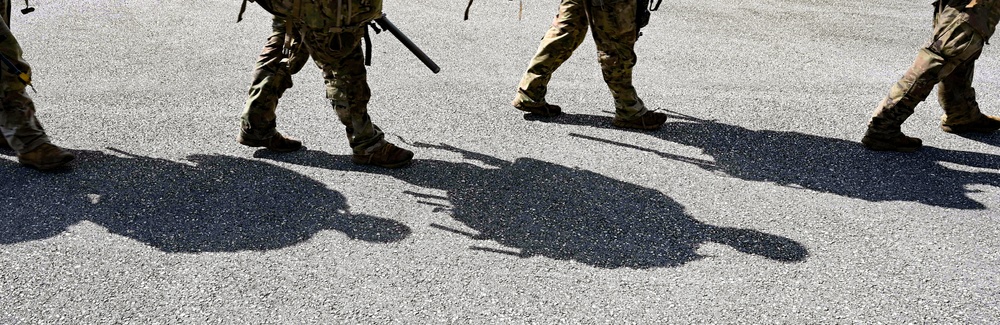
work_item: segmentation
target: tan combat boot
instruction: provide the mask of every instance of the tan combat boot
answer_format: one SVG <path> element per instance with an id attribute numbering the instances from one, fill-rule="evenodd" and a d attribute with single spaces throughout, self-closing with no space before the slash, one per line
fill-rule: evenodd
<path id="1" fill-rule="evenodd" d="M 531 114 L 537 115 L 543 117 L 553 117 L 557 116 L 561 114 L 561 107 L 556 105 L 549 104 L 545 104 L 536 106 L 526 105 L 515 100 L 512 104 L 516 109 L 527 112 Z"/>
<path id="2" fill-rule="evenodd" d="M 18 154 L 18 159 L 21 164 L 40 170 L 51 170 L 62 166 L 75 159 L 75 155 L 57 146 L 46 143 L 26 153 Z"/>
<path id="3" fill-rule="evenodd" d="M 942 124 L 941 129 L 945 132 L 958 134 L 963 133 L 990 133 L 1000 129 L 1000 117 L 983 115 L 981 117 L 971 122 L 959 124 Z"/>
<path id="4" fill-rule="evenodd" d="M 647 130 L 652 130 L 660 128 L 667 120 L 667 114 L 653 111 L 649 111 L 637 118 L 629 120 L 622 119 L 617 116 L 613 118 L 612 125 L 616 127 Z"/>
<path id="5" fill-rule="evenodd" d="M 250 139 L 245 137 L 242 131 L 237 140 L 238 143 L 251 147 L 263 147 L 276 152 L 290 152 L 298 150 L 302 147 L 301 141 L 285 137 L 277 132 L 269 138 L 261 140 Z"/>
<path id="6" fill-rule="evenodd" d="M 861 142 L 865 147 L 871 150 L 881 151 L 915 152 L 922 146 L 922 139 L 906 136 L 900 132 L 894 133 L 882 133 L 872 132 L 870 128 L 866 133 Z"/>
<path id="7" fill-rule="evenodd" d="M 390 143 L 386 142 L 384 145 L 364 154 L 354 154 L 352 158 L 353 163 L 361 165 L 372 165 L 387 168 L 398 168 L 406 166 L 410 164 L 414 155 L 412 151 L 400 148 Z"/>

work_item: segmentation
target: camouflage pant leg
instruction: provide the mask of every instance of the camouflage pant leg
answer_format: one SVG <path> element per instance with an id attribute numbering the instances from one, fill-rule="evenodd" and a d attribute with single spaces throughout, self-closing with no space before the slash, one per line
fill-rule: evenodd
<path id="1" fill-rule="evenodd" d="M 11 147 L 19 153 L 27 152 L 45 143 L 50 142 L 35 114 L 35 107 L 33 102 L 25 92 L 25 84 L 20 81 L 15 74 L 10 72 L 8 67 L 2 65 L 0 75 L 0 95 L 3 99 L 0 103 L 0 132 Z M 3 16 L 4 24 L 0 24 L 0 35 L 7 37 L 0 45 L 0 53 L 12 62 L 23 72 L 30 73 L 30 66 L 23 60 L 21 48 L 7 26 L 9 16 Z M 0 13 L 8 13 L 10 2 L 4 1 L 4 8 Z"/>
<path id="2" fill-rule="evenodd" d="M 556 69 L 571 56 L 573 52 L 584 40 L 589 23 L 587 17 L 585 2 L 590 0 L 562 0 L 559 11 L 550 28 L 542 40 L 535 55 L 530 62 L 526 72 L 519 83 L 517 96 L 514 101 L 515 104 L 525 103 L 529 106 L 538 106 L 546 103 L 545 98 L 547 90 L 547 85 Z"/>
<path id="3" fill-rule="evenodd" d="M 972 86 L 974 71 L 975 61 L 978 57 L 973 57 L 956 67 L 953 72 L 943 79 L 938 85 L 938 96 L 939 102 L 944 111 L 944 114 L 941 119 L 943 125 L 954 125 L 967 123 L 983 117 L 976 99 L 975 89 Z"/>
<path id="4" fill-rule="evenodd" d="M 316 64 L 323 72 L 328 97 L 341 122 L 345 125 L 348 141 L 354 153 L 363 153 L 382 146 L 385 142 L 383 131 L 371 121 L 367 108 L 371 96 L 361 44 L 364 30 L 351 31 L 331 35 L 316 33 L 306 37 L 306 44 Z"/>
<path id="5" fill-rule="evenodd" d="M 598 55 L 604 79 L 608 86 L 615 101 L 616 111 L 617 116 L 626 119 L 633 119 L 645 114 L 647 110 L 644 104 L 637 94 L 632 82 L 632 70 L 636 63 L 637 58 L 634 47 L 638 37 L 638 33 L 635 18 L 637 2 L 620 0 L 616 1 L 604 0 L 604 6 L 592 6 L 589 11 L 592 25 L 592 33 L 598 49 Z"/>
<path id="6" fill-rule="evenodd" d="M 926 99 L 935 85 L 949 77 L 956 69 L 970 61 L 974 61 L 982 50 L 984 43 L 983 37 L 967 23 L 968 16 L 959 10 L 946 6 L 943 11 L 937 16 L 934 35 L 930 42 L 919 50 L 917 57 L 912 65 L 904 75 L 890 90 L 889 94 L 879 105 L 869 123 L 869 129 L 873 132 L 892 134 L 900 133 L 900 126 L 913 112 L 917 104 Z M 953 105 L 952 109 L 959 109 Z M 953 86 L 952 80 L 949 85 Z"/>
<path id="7" fill-rule="evenodd" d="M 50 142 L 40 122 L 35 116 L 35 108 L 33 102 L 23 89 L 18 91 L 9 91 L 3 94 L 2 103 L 0 103 L 0 132 L 12 148 L 19 153 L 24 153 L 32 150 L 43 144 Z"/>
<path id="8" fill-rule="evenodd" d="M 286 30 L 284 20 L 280 18 L 274 17 L 272 25 L 273 30 L 255 64 L 253 81 L 250 87 L 241 120 L 241 127 L 242 137 L 260 140 L 269 138 L 276 133 L 276 117 L 275 113 L 278 101 L 283 94 L 285 90 L 293 86 L 291 75 L 298 71 L 308 57 L 305 51 L 295 45 L 289 50 L 290 54 L 287 58 L 283 55 Z"/>

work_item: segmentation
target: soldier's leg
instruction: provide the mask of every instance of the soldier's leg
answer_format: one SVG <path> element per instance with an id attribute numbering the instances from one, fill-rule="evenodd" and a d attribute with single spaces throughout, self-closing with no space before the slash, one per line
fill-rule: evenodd
<path id="1" fill-rule="evenodd" d="M 35 115 L 35 107 L 33 102 L 27 95 L 23 89 L 7 91 L 3 94 L 2 103 L 0 103 L 0 129 L 11 148 L 19 153 L 25 153 L 31 151 L 40 146 L 50 142 L 41 124 Z"/>
<path id="2" fill-rule="evenodd" d="M 75 156 L 70 152 L 51 144 L 41 124 L 35 116 L 35 107 L 33 102 L 25 92 L 25 84 L 4 65 L 0 74 L 0 118 L 0 133 L 10 147 L 17 152 L 19 162 L 25 165 L 44 170 L 59 167 L 73 160 Z M 23 60 L 21 48 L 5 23 L 0 26 L 0 34 L 4 39 L 0 44 L 0 53 L 17 66 L 20 71 L 30 74 L 30 66 Z M 8 17 L 3 17 L 6 23 Z M 9 0 L 5 3 L 9 7 Z"/>
<path id="3" fill-rule="evenodd" d="M 658 112 L 649 113 L 643 102 L 639 97 L 632 83 L 632 74 L 637 58 L 634 48 L 638 35 L 635 19 L 636 5 L 635 1 L 605 1 L 603 6 L 588 6 L 593 36 L 598 50 L 598 57 L 604 79 L 615 101 L 616 115 L 612 122 L 614 126 L 643 129 L 654 129 L 660 127 L 666 120 L 666 115 Z"/>
<path id="4" fill-rule="evenodd" d="M 350 39 L 346 49 L 340 53 L 333 53 L 327 58 L 316 53 L 313 54 L 314 60 L 323 71 L 328 97 L 340 120 L 345 125 L 349 143 L 355 153 L 360 153 L 370 148 L 381 145 L 385 134 L 372 122 L 367 110 L 367 106 L 371 97 L 370 88 L 367 82 L 367 74 L 360 42 L 354 42 L 355 35 L 351 33 L 343 33 L 342 37 Z"/>
<path id="5" fill-rule="evenodd" d="M 348 140 L 353 152 L 352 161 L 359 164 L 370 164 L 383 167 L 393 168 L 405 166 L 412 160 L 413 153 L 385 141 L 383 131 L 372 122 L 367 108 L 371 95 L 360 41 L 363 36 L 363 32 L 342 33 L 321 49 L 331 49 L 331 51 L 317 51 L 318 46 L 311 46 L 311 52 L 316 63 L 323 71 L 328 97 L 340 121 L 344 124 Z"/>
<path id="6" fill-rule="evenodd" d="M 41 125 L 35 116 L 35 109 L 33 101 L 29 98 L 25 92 L 26 85 L 5 65 L 0 65 L 0 95 L 4 101 L 0 105 L 0 132 L 9 146 L 19 153 L 27 152 L 49 141 Z M 0 26 L 0 38 L 4 38 L 0 45 L 0 54 L 15 64 L 20 71 L 30 74 L 30 66 L 22 59 L 22 50 L 8 27 L 9 16 L 3 15 L 4 24 Z M 10 2 L 3 0 L 3 13 L 9 12 Z"/>
<path id="7" fill-rule="evenodd" d="M 957 66 L 955 70 L 941 81 L 938 85 L 938 96 L 939 102 L 945 113 L 942 117 L 942 125 L 967 123 L 977 119 L 982 115 L 979 108 L 976 98 L 975 90 L 972 86 L 974 71 L 975 59 L 979 57 L 979 53 L 969 60 Z"/>
<path id="8" fill-rule="evenodd" d="M 305 52 L 299 51 L 286 58 L 284 45 L 286 33 L 285 21 L 274 16 L 272 24 L 272 31 L 261 52 L 255 65 L 252 84 L 249 89 L 241 119 L 241 130 L 238 141 L 242 144 L 254 147 L 264 147 L 277 151 L 293 151 L 301 148 L 301 143 L 296 140 L 286 138 L 276 131 L 276 107 L 279 99 L 287 89 L 293 86 L 288 60 L 293 57 L 302 57 Z M 302 68 L 300 63 L 297 68 Z"/>
<path id="9" fill-rule="evenodd" d="M 868 130 L 862 142 L 871 149 L 880 150 L 889 150 L 912 151 L 921 145 L 918 139 L 905 137 L 900 129 L 903 122 L 914 112 L 914 108 L 929 95 L 934 86 L 946 78 L 958 67 L 976 56 L 982 49 L 985 40 L 959 16 L 963 13 L 947 6 L 937 19 L 934 36 L 930 42 L 920 49 L 914 62 L 901 79 L 892 86 L 888 95 L 880 102 L 868 124 Z"/>
<path id="10" fill-rule="evenodd" d="M 945 113 L 942 117 L 941 129 L 951 133 L 982 132 L 993 132 L 1000 129 L 1000 117 L 983 115 L 976 100 L 975 90 L 972 86 L 975 62 L 979 56 L 980 52 L 958 67 L 938 84 L 938 95 L 939 101 Z"/>
<path id="11" fill-rule="evenodd" d="M 581 44 L 585 37 L 588 26 L 586 10 L 583 2 L 591 0 L 562 0 L 558 14 L 540 44 L 518 86 L 517 94 L 512 104 L 519 108 L 542 107 L 546 105 L 545 96 L 547 92 L 547 85 L 554 71 L 571 56 L 573 51 Z"/>

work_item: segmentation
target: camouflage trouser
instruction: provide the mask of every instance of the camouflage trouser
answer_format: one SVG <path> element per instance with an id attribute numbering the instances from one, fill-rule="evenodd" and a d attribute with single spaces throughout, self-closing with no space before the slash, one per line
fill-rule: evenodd
<path id="1" fill-rule="evenodd" d="M 273 29 L 255 66 L 253 81 L 241 120 L 241 131 L 244 137 L 254 139 L 267 139 L 276 133 L 275 111 L 278 101 L 284 91 L 293 85 L 291 75 L 299 71 L 310 55 L 322 71 L 325 80 L 327 97 L 331 102 L 340 120 L 346 127 L 348 140 L 355 153 L 361 153 L 383 145 L 384 134 L 371 120 L 367 110 L 370 94 L 361 46 L 364 29 L 358 29 L 346 32 L 334 33 L 294 28 L 295 37 L 288 56 L 283 55 L 286 28 L 284 19 L 274 17 Z"/>
<path id="2" fill-rule="evenodd" d="M 944 6 L 942 10 L 936 14 L 934 24 L 934 34 L 930 41 L 920 49 L 913 64 L 899 81 L 893 85 L 887 97 L 881 101 L 869 123 L 869 131 L 890 135 L 901 134 L 900 126 L 914 111 L 916 105 L 927 97 L 937 83 L 939 101 L 945 113 L 942 119 L 942 125 L 953 125 L 966 123 L 980 118 L 982 114 L 976 101 L 976 94 L 972 85 L 975 61 L 981 53 L 986 40 L 993 28 L 975 28 L 970 22 L 970 15 L 966 9 Z M 989 18 L 985 21 L 996 21 L 995 17 L 978 17 L 978 19 Z"/>
<path id="3" fill-rule="evenodd" d="M 35 108 L 33 102 L 25 92 L 25 84 L 20 81 L 15 74 L 11 73 L 8 67 L 3 64 L 0 76 L 0 95 L 3 99 L 0 103 L 0 132 L 14 150 L 20 153 L 28 152 L 49 141 L 41 125 L 35 116 Z M 7 38 L 0 43 L 0 53 L 14 63 L 22 71 L 30 74 L 30 66 L 22 59 L 22 51 L 18 43 L 9 29 L 10 0 L 4 0 L 0 12 L 3 16 L 4 24 L 0 24 L 0 35 Z"/>
<path id="4" fill-rule="evenodd" d="M 636 0 L 603 0 L 601 5 L 592 4 L 596 0 L 562 0 L 558 14 L 554 20 L 552 26 L 542 40 L 538 49 L 519 85 L 515 103 L 530 106 L 544 105 L 547 86 L 554 71 L 571 56 L 572 52 L 583 42 L 589 25 L 598 50 L 599 59 L 604 79 L 608 86 L 615 101 L 616 115 L 625 119 L 631 119 L 645 114 L 647 110 L 632 84 L 632 70 L 637 60 L 634 48 L 638 35 L 635 19 Z"/>

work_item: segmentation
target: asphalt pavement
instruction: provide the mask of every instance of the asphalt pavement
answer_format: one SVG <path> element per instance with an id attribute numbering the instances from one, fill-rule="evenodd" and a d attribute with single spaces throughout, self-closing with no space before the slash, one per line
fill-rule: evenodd
<path id="1" fill-rule="evenodd" d="M 519 79 L 558 7 L 555 1 L 525 1 L 519 18 L 519 1 L 477 1 L 464 22 L 465 1 L 386 1 L 384 12 L 443 69 L 434 75 L 389 34 L 374 35 L 370 113 L 390 141 L 417 153 L 412 167 L 395 170 L 353 165 L 343 129 L 326 99 L 320 71 L 309 63 L 278 105 L 278 130 L 305 142 L 305 150 L 281 155 L 235 143 L 253 62 L 271 28 L 268 14 L 252 3 L 243 22 L 236 23 L 240 0 L 38 0 L 31 15 L 13 14 L 12 28 L 34 70 L 38 115 L 54 142 L 79 154 L 72 168 L 46 174 L 19 166 L 13 152 L 0 150 L 0 324 L 130 324 L 529 323 L 1000 323 L 1000 135 L 957 136 L 939 131 L 940 107 L 932 95 L 903 126 L 904 133 L 924 139 L 925 148 L 915 153 L 871 152 L 859 145 L 869 115 L 930 35 L 930 1 L 847 0 L 665 1 L 638 42 L 635 85 L 647 105 L 671 115 L 661 131 L 632 131 L 611 127 L 613 103 L 600 73 L 593 41 L 589 38 L 554 75 L 547 98 L 567 113 L 554 119 L 535 119 L 509 106 Z M 1000 115 L 1000 49 L 990 44 L 976 64 L 976 87 L 983 111 Z"/>

